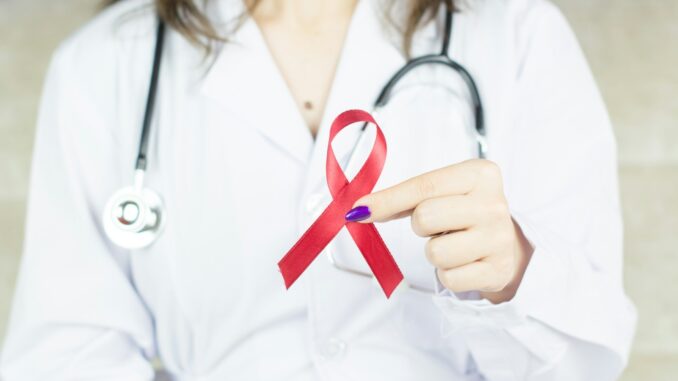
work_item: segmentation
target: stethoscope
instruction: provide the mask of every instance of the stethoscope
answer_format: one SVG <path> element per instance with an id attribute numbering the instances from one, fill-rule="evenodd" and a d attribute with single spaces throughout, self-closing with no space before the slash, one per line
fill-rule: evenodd
<path id="1" fill-rule="evenodd" d="M 165 34 L 165 23 L 159 20 L 157 28 L 151 76 L 142 126 L 140 141 L 135 166 L 135 176 L 133 185 L 120 189 L 110 197 L 104 209 L 102 220 L 105 233 L 114 244 L 126 249 L 138 249 L 148 246 L 154 242 L 162 231 L 164 224 L 164 209 L 162 200 L 158 193 L 144 186 L 144 180 L 147 164 L 148 139 L 156 96 Z"/>
<path id="2" fill-rule="evenodd" d="M 138 249 L 148 246 L 154 242 L 162 232 L 165 221 L 163 202 L 158 193 L 144 186 L 144 181 L 147 165 L 148 140 L 157 90 L 165 33 L 165 23 L 159 20 L 157 27 L 152 69 L 135 168 L 135 176 L 133 185 L 121 189 L 114 193 L 105 206 L 103 216 L 103 226 L 106 234 L 113 243 L 125 249 Z M 415 68 L 428 64 L 441 65 L 453 69 L 463 80 L 468 88 L 473 108 L 475 127 L 474 133 L 477 144 L 479 158 L 485 158 L 487 151 L 486 133 L 484 123 L 484 113 L 478 89 L 470 73 L 462 66 L 449 57 L 449 47 L 451 38 L 453 14 L 450 2 L 446 2 L 446 8 L 441 53 L 421 56 L 410 60 L 390 78 L 379 94 L 373 105 L 373 114 L 386 106 L 395 87 L 404 76 Z M 330 261 L 337 268 L 360 275 L 372 276 L 371 274 L 341 267 L 330 254 Z M 365 134 L 367 124 L 365 124 L 349 158 L 348 163 L 352 161 L 357 148 Z"/>

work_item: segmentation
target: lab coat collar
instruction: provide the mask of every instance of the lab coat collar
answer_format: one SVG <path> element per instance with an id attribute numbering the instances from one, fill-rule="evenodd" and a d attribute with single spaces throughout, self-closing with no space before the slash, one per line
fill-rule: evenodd
<path id="1" fill-rule="evenodd" d="M 261 33 L 255 22 L 249 17 L 245 17 L 241 25 L 229 36 L 228 42 L 220 46 L 212 63 L 201 85 L 201 93 L 223 105 L 235 118 L 231 127 L 240 126 L 255 128 L 270 140 L 276 146 L 302 163 L 307 163 L 313 146 L 313 139 L 301 116 L 282 76 L 277 67 Z M 220 9 L 220 19 L 233 20 L 246 11 L 241 1 L 224 2 Z"/>

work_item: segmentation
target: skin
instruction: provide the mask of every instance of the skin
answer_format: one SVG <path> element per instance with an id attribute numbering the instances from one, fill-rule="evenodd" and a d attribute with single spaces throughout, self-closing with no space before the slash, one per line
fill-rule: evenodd
<path id="1" fill-rule="evenodd" d="M 412 229 L 418 235 L 429 238 L 425 247 L 426 258 L 437 268 L 438 278 L 445 287 L 456 292 L 479 290 L 481 296 L 496 304 L 513 298 L 519 286 L 533 250 L 512 218 L 504 196 L 501 173 L 497 165 L 488 160 L 471 160 L 423 174 L 386 189 L 362 197 L 353 206 L 367 205 L 372 213 L 370 218 L 361 222 L 383 222 L 396 218 L 411 217 Z M 326 99 L 329 92 L 350 20 L 357 0 L 329 1 L 305 0 L 262 0 L 251 16 L 257 24 L 303 118 L 314 137 L 322 119 Z M 311 109 L 305 106 L 306 101 L 314 104 Z"/>
<path id="2" fill-rule="evenodd" d="M 328 1 L 308 0 L 261 0 L 251 15 L 261 32 L 272 56 L 292 95 L 300 113 L 314 138 L 323 117 L 326 102 L 332 83 L 347 31 L 357 0 Z"/>

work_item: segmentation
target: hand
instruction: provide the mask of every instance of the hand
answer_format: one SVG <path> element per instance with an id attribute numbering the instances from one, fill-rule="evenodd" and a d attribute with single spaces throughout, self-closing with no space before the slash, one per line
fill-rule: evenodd
<path id="1" fill-rule="evenodd" d="M 509 300 L 514 296 L 531 255 L 532 249 L 510 214 L 503 192 L 502 177 L 498 166 L 491 161 L 476 159 L 438 169 L 418 176 L 386 189 L 364 196 L 357 201 L 347 215 L 348 221 L 379 222 L 410 216 L 413 232 L 420 236 L 430 237 L 425 246 L 426 258 L 436 269 L 439 280 L 447 288 L 455 292 L 480 291 L 481 296 L 495 303 Z"/>

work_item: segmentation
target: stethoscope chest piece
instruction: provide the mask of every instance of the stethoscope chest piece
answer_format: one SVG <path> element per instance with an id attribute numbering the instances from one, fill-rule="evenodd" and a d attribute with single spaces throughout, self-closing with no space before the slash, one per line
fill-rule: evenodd
<path id="1" fill-rule="evenodd" d="M 165 218 L 162 200 L 158 194 L 144 186 L 144 178 L 146 170 L 146 155 L 152 114 L 155 102 L 164 38 L 164 22 L 158 21 L 156 40 L 151 77 L 148 93 L 135 169 L 134 185 L 123 188 L 113 194 L 105 206 L 102 218 L 102 225 L 107 236 L 115 244 L 126 249 L 138 249 L 146 247 L 153 243 L 161 233 Z"/>
<path id="2" fill-rule="evenodd" d="M 148 246 L 155 241 L 162 231 L 164 225 L 163 206 L 162 200 L 157 193 L 147 188 L 140 189 L 134 185 L 120 189 L 112 196 L 107 203 L 104 210 L 102 223 L 106 234 L 113 243 L 125 249 L 139 249 Z"/>

